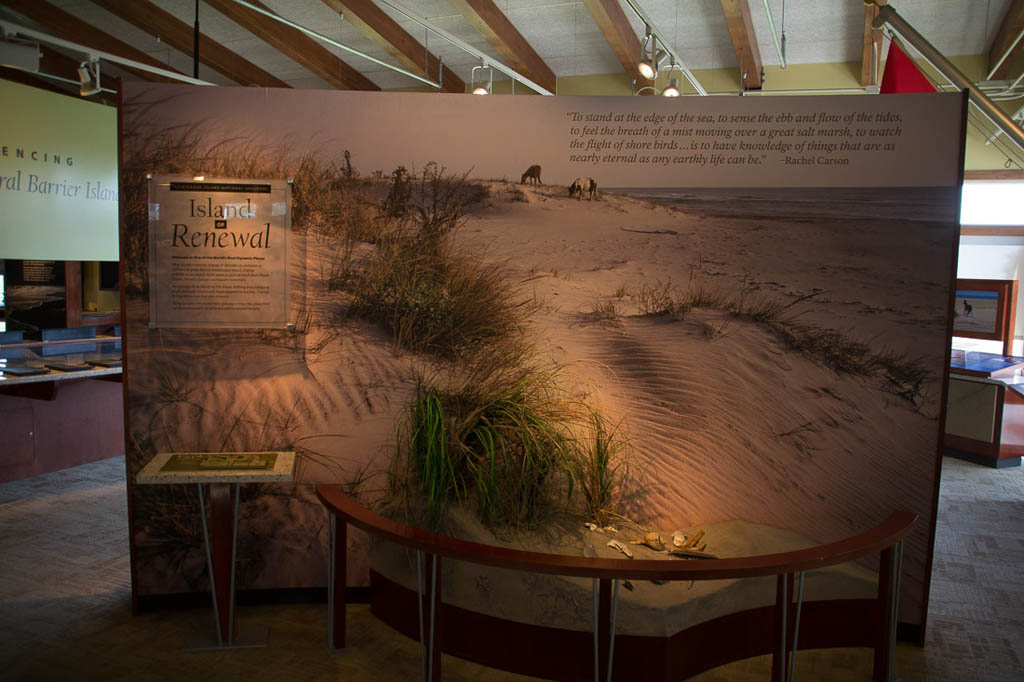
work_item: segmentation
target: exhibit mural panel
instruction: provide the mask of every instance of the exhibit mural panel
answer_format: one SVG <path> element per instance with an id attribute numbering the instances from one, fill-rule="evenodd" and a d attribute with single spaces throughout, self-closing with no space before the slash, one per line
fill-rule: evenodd
<path id="1" fill-rule="evenodd" d="M 394 515 L 473 539 L 544 549 L 545 524 L 566 519 L 673 534 L 705 532 L 699 548 L 727 557 L 741 534 L 765 549 L 835 541 L 870 528 L 899 508 L 922 515 L 906 546 L 901 621 L 921 623 L 933 512 L 958 228 L 963 99 L 958 95 L 759 98 L 471 97 L 459 95 L 211 88 L 125 83 L 122 188 L 128 215 L 126 230 L 129 481 L 157 452 L 297 451 L 296 483 L 243 487 L 239 527 L 239 588 L 314 587 L 326 585 L 326 517 L 311 484 L 333 481 Z M 151 328 L 145 179 L 147 173 L 292 180 L 289 330 Z M 137 595 L 206 589 L 205 568 L 194 493 L 174 486 L 148 486 L 131 492 Z M 350 533 L 350 581 L 365 582 L 370 553 L 365 536 Z M 562 551 L 620 557 L 615 548 L 582 536 Z M 872 575 L 871 561 L 850 569 Z"/>

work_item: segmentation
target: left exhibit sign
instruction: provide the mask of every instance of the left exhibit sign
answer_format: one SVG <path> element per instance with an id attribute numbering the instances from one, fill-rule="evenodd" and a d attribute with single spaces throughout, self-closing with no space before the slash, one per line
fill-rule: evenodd
<path id="1" fill-rule="evenodd" d="M 116 108 L 10 81 L 0 78 L 0 204 L 3 210 L 3 224 L 0 228 L 0 254 L 7 260 L 92 261 L 117 261 L 119 257 L 118 234 L 118 123 Z"/>
<path id="2" fill-rule="evenodd" d="M 151 176 L 149 185 L 150 323 L 151 327 L 260 328 L 285 328 L 288 324 L 290 201 L 291 184 L 288 180 L 187 178 L 174 176 Z"/>

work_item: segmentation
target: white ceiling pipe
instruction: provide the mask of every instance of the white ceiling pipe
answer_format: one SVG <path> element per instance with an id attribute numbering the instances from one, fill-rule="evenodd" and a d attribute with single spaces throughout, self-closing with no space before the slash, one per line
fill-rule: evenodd
<path id="1" fill-rule="evenodd" d="M 865 94 L 877 94 L 872 88 L 877 89 L 877 86 L 861 86 L 863 87 L 840 88 L 807 89 L 765 90 L 745 90 L 734 93 L 746 96 L 796 95 L 813 94 L 852 94 L 856 93 Z"/>
<path id="2" fill-rule="evenodd" d="M 776 31 L 770 6 L 769 5 L 769 0 L 763 0 L 763 4 L 767 18 L 769 28 L 778 57 L 780 64 L 780 68 L 785 69 L 787 65 L 785 54 Z"/>

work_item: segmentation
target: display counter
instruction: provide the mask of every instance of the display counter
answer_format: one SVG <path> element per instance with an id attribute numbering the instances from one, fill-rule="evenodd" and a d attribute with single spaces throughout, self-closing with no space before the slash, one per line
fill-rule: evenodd
<path id="1" fill-rule="evenodd" d="M 122 378 L 120 337 L 112 335 L 93 336 L 86 339 L 52 339 L 28 341 L 19 338 L 13 343 L 0 344 L 0 429 L 5 435 L 5 446 L 0 449 L 0 482 L 28 477 L 88 462 L 124 454 Z"/>
<path id="2" fill-rule="evenodd" d="M 955 352 L 951 361 L 944 444 L 946 454 L 973 462 L 999 468 L 1019 466 L 1024 449 L 1024 377 L 1020 376 L 1024 368 L 1024 357 L 974 352 Z"/>

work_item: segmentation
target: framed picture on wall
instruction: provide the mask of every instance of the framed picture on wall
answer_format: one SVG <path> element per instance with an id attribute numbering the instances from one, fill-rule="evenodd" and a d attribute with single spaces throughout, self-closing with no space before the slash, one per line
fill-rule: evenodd
<path id="1" fill-rule="evenodd" d="M 1002 341 L 1004 346 L 1003 353 L 1009 355 L 1012 346 L 1017 294 L 1017 280 L 958 279 L 955 294 L 953 322 L 953 336 Z"/>

